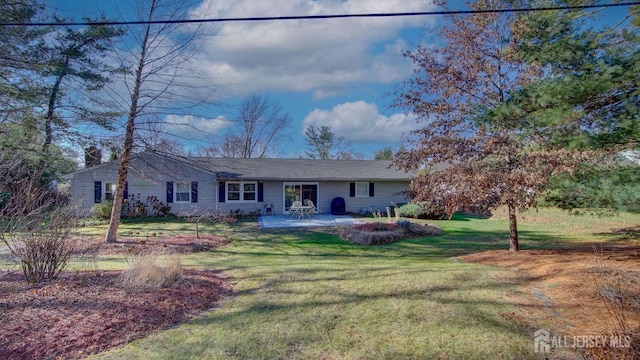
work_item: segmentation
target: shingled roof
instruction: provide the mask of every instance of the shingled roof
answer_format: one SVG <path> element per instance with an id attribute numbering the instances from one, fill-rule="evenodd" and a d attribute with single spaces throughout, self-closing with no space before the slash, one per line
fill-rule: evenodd
<path id="1" fill-rule="evenodd" d="M 197 166 L 216 174 L 217 178 L 225 179 L 272 180 L 321 181 L 357 181 L 361 180 L 374 181 L 391 181 L 396 180 L 409 181 L 413 174 L 396 170 L 390 161 L 378 160 L 332 160 L 277 158 L 216 158 L 200 157 L 202 158 L 190 158 Z"/>

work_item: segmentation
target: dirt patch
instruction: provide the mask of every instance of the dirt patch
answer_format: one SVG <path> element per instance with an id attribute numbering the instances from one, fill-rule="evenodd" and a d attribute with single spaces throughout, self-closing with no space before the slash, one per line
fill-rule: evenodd
<path id="1" fill-rule="evenodd" d="M 608 245 L 596 244 L 583 246 L 579 248 L 556 250 L 531 250 L 514 253 L 507 251 L 490 251 L 458 257 L 459 260 L 493 265 L 507 268 L 519 276 L 520 299 L 515 300 L 522 306 L 518 314 L 504 314 L 532 331 L 545 328 L 555 335 L 568 337 L 570 343 L 575 341 L 573 337 L 607 335 L 621 331 L 621 322 L 625 322 L 626 330 L 631 336 L 633 352 L 640 351 L 640 248 L 636 245 L 632 246 L 628 244 Z"/>
<path id="2" fill-rule="evenodd" d="M 0 271 L 0 355 L 0 359 L 74 359 L 109 350 L 150 334 L 185 322 L 215 306 L 232 291 L 228 281 L 212 271 L 184 270 L 183 280 L 171 287 L 148 290 L 124 288 L 118 280 L 119 271 L 92 271 L 66 272 L 56 281 L 35 285 L 27 284 L 21 271 Z M 199 251 L 221 246 L 229 242 L 227 239 L 209 236 L 202 239 L 178 237 L 109 244 L 100 243 L 96 240 L 85 239 L 79 255 L 86 255 L 88 251 L 97 254 L 122 254 L 152 252 L 156 253 L 186 252 Z"/>

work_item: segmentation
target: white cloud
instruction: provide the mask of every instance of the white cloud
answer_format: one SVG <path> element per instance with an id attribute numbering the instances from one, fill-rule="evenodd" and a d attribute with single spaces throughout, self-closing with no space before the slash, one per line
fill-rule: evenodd
<path id="1" fill-rule="evenodd" d="M 231 125 L 230 121 L 221 116 L 212 119 L 193 116 L 191 115 L 169 115 L 165 117 L 165 126 L 167 132 L 178 137 L 178 140 L 192 140 L 197 142 L 202 141 L 211 141 L 221 134 L 221 132 Z"/>
<path id="2" fill-rule="evenodd" d="M 314 110 L 306 116 L 303 122 L 303 129 L 306 129 L 309 125 L 320 126 L 326 125 L 331 127 L 335 135 L 342 136 L 352 143 L 386 143 L 391 144 L 400 142 L 404 133 L 405 134 L 422 126 L 416 123 L 415 117 L 403 114 L 395 114 L 388 116 L 380 114 L 376 105 L 362 101 L 344 103 L 333 107 L 330 111 L 317 109 Z"/>
<path id="3" fill-rule="evenodd" d="M 298 91 L 314 91 L 317 98 L 336 94 L 349 82 L 390 83 L 406 77 L 411 73 L 411 62 L 401 56 L 404 43 L 398 38 L 400 30 L 406 27 L 420 27 L 431 18 L 421 17 L 387 17 L 383 18 L 361 18 L 255 22 L 239 22 L 217 23 L 218 34 L 207 39 L 206 54 L 201 60 L 200 68 L 227 84 L 236 86 L 235 91 L 240 94 L 265 90 Z M 406 12 L 428 10 L 432 5 L 422 0 L 324 0 L 320 1 L 298 0 L 206 0 L 191 13 L 194 18 L 225 18 L 306 15 Z"/>

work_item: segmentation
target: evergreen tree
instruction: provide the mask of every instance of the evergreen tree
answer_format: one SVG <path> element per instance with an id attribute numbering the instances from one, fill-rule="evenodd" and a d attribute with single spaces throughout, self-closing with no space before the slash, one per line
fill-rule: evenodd
<path id="1" fill-rule="evenodd" d="M 579 10 L 533 12 L 521 15 L 515 28 L 516 40 L 515 55 L 538 70 L 544 77 L 539 81 L 528 84 L 513 95 L 512 99 L 496 112 L 516 110 L 526 115 L 530 123 L 528 130 L 531 136 L 548 139 L 547 143 L 560 147 L 590 151 L 590 158 L 571 174 L 564 174 L 553 181 L 545 199 L 563 208 L 607 208 L 611 210 L 638 210 L 636 193 L 640 186 L 638 164 L 626 161 L 613 161 L 621 152 L 640 150 L 640 76 L 640 49 L 637 7 L 631 7 L 628 19 L 622 19 L 612 27 L 593 28 L 598 13 Z"/>

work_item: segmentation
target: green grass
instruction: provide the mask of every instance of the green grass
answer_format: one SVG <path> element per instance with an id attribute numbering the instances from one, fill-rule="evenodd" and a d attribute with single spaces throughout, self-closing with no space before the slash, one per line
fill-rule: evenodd
<path id="1" fill-rule="evenodd" d="M 515 298 L 517 278 L 501 269 L 453 261 L 450 257 L 484 250 L 508 248 L 508 226 L 505 220 L 458 217 L 451 221 L 429 221 L 443 228 L 444 234 L 438 237 L 407 240 L 385 246 L 367 247 L 352 245 L 322 230 L 293 230 L 259 231 L 254 222 L 241 222 L 230 228 L 219 225 L 208 225 L 204 231 L 228 234 L 234 241 L 228 246 L 214 251 L 184 256 L 183 263 L 188 266 L 219 270 L 234 283 L 235 294 L 218 307 L 189 323 L 134 342 L 124 348 L 95 356 L 104 359 L 428 359 L 476 359 L 497 358 L 514 359 L 539 358 L 533 351 L 533 339 L 529 330 L 519 328 L 502 314 L 518 310 Z M 640 223 L 640 216 L 627 214 L 616 218 L 577 217 L 555 210 L 545 210 L 526 214 L 520 225 L 522 249 L 558 246 L 570 246 L 584 242 L 614 240 L 617 236 L 611 229 Z M 176 221 L 160 223 L 124 223 L 120 232 L 140 236 L 154 232 L 167 234 L 193 232 L 193 225 Z M 100 268 L 120 268 L 118 258 L 99 261 Z M 92 227 L 78 230 L 85 234 L 103 234 L 106 227 Z"/>

